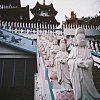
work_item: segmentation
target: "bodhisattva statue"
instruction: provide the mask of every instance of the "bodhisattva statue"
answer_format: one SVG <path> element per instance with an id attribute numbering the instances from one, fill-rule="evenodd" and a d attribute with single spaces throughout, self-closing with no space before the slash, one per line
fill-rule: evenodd
<path id="1" fill-rule="evenodd" d="M 44 44 L 45 52 L 47 52 L 47 47 L 48 49 L 47 43 L 49 42 L 48 33 L 46 37 L 45 35 Z"/>
<path id="2" fill-rule="evenodd" d="M 59 50 L 58 42 L 57 37 L 54 37 L 53 40 L 53 44 L 50 49 L 50 59 L 49 59 L 51 63 L 52 66 L 54 66 L 55 58 L 56 55 Z"/>
<path id="3" fill-rule="evenodd" d="M 53 43 L 53 35 L 51 33 L 49 36 L 49 40 L 47 44 L 47 55 L 49 58 L 50 54 L 50 50 L 51 46 Z"/>
<path id="4" fill-rule="evenodd" d="M 69 72 L 67 60 L 68 60 L 68 52 L 66 50 L 65 40 L 63 39 L 61 39 L 60 44 L 60 50 L 57 54 L 55 58 L 56 69 L 57 71 L 58 81 L 60 85 L 61 83 L 61 88 L 64 89 L 69 90 L 67 91 L 71 91 L 72 90 L 71 85 Z"/>
<path id="5" fill-rule="evenodd" d="M 73 47 L 68 57 L 68 61 L 70 76 L 73 89 L 75 98 L 75 100 L 100 100 L 100 96 L 96 89 L 94 85 L 92 73 L 93 59 L 91 54 L 89 50 L 86 45 L 85 34 L 85 30 L 82 28 L 77 28 L 75 33 L 76 43 L 77 41 L 77 46 Z"/>

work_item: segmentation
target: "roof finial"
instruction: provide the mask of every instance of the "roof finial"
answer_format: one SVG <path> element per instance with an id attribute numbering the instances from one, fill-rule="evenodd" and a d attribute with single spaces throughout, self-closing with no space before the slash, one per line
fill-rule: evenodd
<path id="1" fill-rule="evenodd" d="M 43 0 L 43 5 L 45 5 L 45 0 Z"/>

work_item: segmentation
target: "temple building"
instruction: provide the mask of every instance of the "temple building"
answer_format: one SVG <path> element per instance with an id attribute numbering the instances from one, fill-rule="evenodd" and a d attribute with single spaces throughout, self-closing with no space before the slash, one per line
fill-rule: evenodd
<path id="1" fill-rule="evenodd" d="M 13 21 L 29 21 L 29 6 L 28 5 L 25 7 L 21 7 L 21 5 L 20 0 L 0 0 L 0 20 Z"/>
<path id="2" fill-rule="evenodd" d="M 83 24 L 83 17 L 81 18 L 77 18 L 76 12 L 75 14 L 74 11 L 71 11 L 71 16 L 70 14 L 71 17 L 70 18 L 65 15 L 65 21 L 63 21 L 63 25 L 79 25 Z"/>
<path id="3" fill-rule="evenodd" d="M 38 72 L 37 71 L 37 57 L 36 55 L 37 49 L 36 41 L 32 40 L 34 39 L 29 39 L 22 36 L 9 31 L 7 31 L 1 27 L 0 28 L 0 100 L 33 100 L 34 96 L 34 73 Z M 12 22 L 13 22 L 13 26 L 15 22 L 26 22 L 30 21 L 29 16 L 29 6 L 23 7 L 21 7 L 21 5 L 20 0 L 0 0 L 0 24 L 3 22 L 7 22 L 7 24 L 10 28 L 11 27 L 11 23 L 9 26 L 8 24 Z M 3 24 L 2 24 L 3 26 L 5 25 Z M 15 28 L 17 27 L 16 25 Z"/>
<path id="4" fill-rule="evenodd" d="M 53 24 L 58 26 L 60 24 L 55 18 L 56 14 L 58 13 L 54 8 L 52 3 L 49 5 L 45 5 L 45 0 L 43 1 L 43 5 L 38 2 L 36 4 L 34 8 L 29 10 L 31 11 L 31 12 L 34 16 L 33 20 L 32 18 L 31 21 L 31 22 L 36 23 L 50 24 Z"/>

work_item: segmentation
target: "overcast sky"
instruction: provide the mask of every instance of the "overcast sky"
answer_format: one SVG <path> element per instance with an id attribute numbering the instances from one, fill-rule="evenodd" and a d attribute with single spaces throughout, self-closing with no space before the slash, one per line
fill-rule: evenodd
<path id="1" fill-rule="evenodd" d="M 56 11 L 57 9 L 58 13 L 56 16 L 57 21 L 61 22 L 65 20 L 65 15 L 69 17 L 70 17 L 70 12 L 73 11 L 76 13 L 78 18 L 85 16 L 85 17 L 90 16 L 100 15 L 99 10 L 100 12 L 100 0 L 45 0 L 46 5 L 48 5 L 52 3 L 53 3 L 53 5 Z M 28 5 L 29 5 L 30 8 L 32 8 L 36 5 L 37 1 L 41 4 L 43 4 L 43 0 L 21 0 L 21 6 L 24 7 Z M 33 16 L 31 15 L 30 17 L 32 18 Z"/>

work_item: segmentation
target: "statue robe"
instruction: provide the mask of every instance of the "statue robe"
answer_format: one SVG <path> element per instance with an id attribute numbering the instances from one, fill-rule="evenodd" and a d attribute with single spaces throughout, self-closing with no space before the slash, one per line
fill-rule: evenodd
<path id="1" fill-rule="evenodd" d="M 68 62 L 70 74 L 70 76 L 73 88 L 75 99 L 76 100 L 100 100 L 100 96 L 96 89 L 94 85 L 93 79 L 92 72 L 93 61 L 92 56 L 90 52 L 87 48 L 88 47 L 84 47 L 82 51 L 80 48 L 81 47 L 76 46 L 78 47 L 73 47 L 73 48 L 70 53 L 68 58 Z M 85 63 L 86 67 L 85 65 L 86 68 L 79 67 L 78 64 L 78 60 L 81 59 L 85 62 Z M 88 65 L 88 69 L 87 67 Z"/>
<path id="2" fill-rule="evenodd" d="M 71 84 L 70 79 L 69 71 L 67 61 L 68 57 L 68 53 L 65 51 L 59 51 L 56 56 L 55 59 L 56 68 L 57 72 L 58 80 L 58 83 L 60 79 L 62 81 L 61 88 L 68 90 L 72 90 L 71 86 L 70 82 Z M 60 63 L 61 59 L 64 63 L 65 62 L 64 64 Z"/>
<path id="3" fill-rule="evenodd" d="M 50 57 L 50 49 L 52 44 L 53 46 L 53 42 L 48 41 L 47 46 L 46 50 L 47 48 L 47 56 Z"/>
<path id="4" fill-rule="evenodd" d="M 57 53 L 59 50 L 59 46 L 57 45 L 52 45 L 50 49 L 50 61 L 53 66 L 55 62 L 55 57 Z"/>

